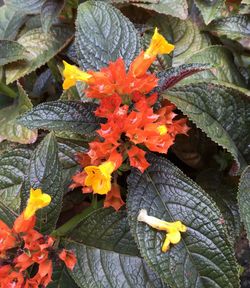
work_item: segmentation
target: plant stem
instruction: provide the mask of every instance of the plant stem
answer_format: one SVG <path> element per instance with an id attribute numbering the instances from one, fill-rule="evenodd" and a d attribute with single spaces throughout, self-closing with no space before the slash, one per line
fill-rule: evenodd
<path id="1" fill-rule="evenodd" d="M 97 209 L 102 207 L 103 203 L 103 201 L 98 201 L 100 202 L 96 202 L 95 205 L 91 205 L 91 206 L 85 209 L 80 213 L 76 215 L 64 224 L 57 229 L 52 232 L 51 235 L 52 236 L 56 237 L 60 237 L 64 236 L 70 232 L 72 230 L 83 220 L 92 212 Z"/>
<path id="2" fill-rule="evenodd" d="M 15 91 L 5 84 L 1 82 L 0 83 L 0 92 L 1 92 L 6 95 L 10 97 L 15 99 L 17 97 L 17 93 Z"/>

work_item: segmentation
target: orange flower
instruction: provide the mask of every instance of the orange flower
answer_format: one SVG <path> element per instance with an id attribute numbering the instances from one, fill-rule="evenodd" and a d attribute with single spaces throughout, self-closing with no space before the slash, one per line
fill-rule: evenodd
<path id="1" fill-rule="evenodd" d="M 145 158 L 145 156 L 146 152 L 136 146 L 133 146 L 128 152 L 129 159 L 130 161 L 130 165 L 137 168 L 143 173 L 149 166 L 150 165 Z"/>
<path id="2" fill-rule="evenodd" d="M 4 251 L 12 248 L 16 246 L 17 240 L 15 236 L 13 235 L 12 231 L 4 222 L 0 220 L 0 254 Z"/>
<path id="3" fill-rule="evenodd" d="M 59 253 L 59 257 L 63 262 L 64 260 L 65 265 L 71 270 L 73 270 L 74 267 L 77 261 L 76 256 L 71 252 L 64 249 Z"/>
<path id="4" fill-rule="evenodd" d="M 118 184 L 114 183 L 113 185 L 112 183 L 111 191 L 107 194 L 104 202 L 104 206 L 105 208 L 112 207 L 117 211 L 126 203 L 122 200 L 120 192 L 120 186 Z"/>

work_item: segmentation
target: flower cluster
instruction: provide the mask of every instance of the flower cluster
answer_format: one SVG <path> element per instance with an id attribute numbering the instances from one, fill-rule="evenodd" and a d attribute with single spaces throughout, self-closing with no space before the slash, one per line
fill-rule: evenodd
<path id="1" fill-rule="evenodd" d="M 2 221 L 0 221 L 0 288 L 12 287 L 13 288 L 31 288 L 46 287 L 51 281 L 53 268 L 52 267 L 52 256 L 57 255 L 54 247 L 55 239 L 50 236 L 44 236 L 34 229 L 36 221 L 35 213 L 37 210 L 47 206 L 51 201 L 51 197 L 47 194 L 42 193 L 41 189 L 31 190 L 27 206 L 20 216 L 15 221 L 12 228 L 10 228 Z M 76 258 L 72 252 L 64 250 L 59 251 L 58 257 L 64 262 L 68 268 L 73 269 L 76 262 Z"/>
<path id="2" fill-rule="evenodd" d="M 130 165 L 137 168 L 143 173 L 149 165 L 145 157 L 145 149 L 156 152 L 163 153 L 167 153 L 169 147 L 173 144 L 177 134 L 186 134 L 189 129 L 184 118 L 178 120 L 174 119 L 176 115 L 173 111 L 176 107 L 168 102 L 161 103 L 161 108 L 155 111 L 154 107 L 158 97 L 158 93 L 152 93 L 158 82 L 156 75 L 147 72 L 151 64 L 155 61 L 157 54 L 164 54 L 169 53 L 174 49 L 173 45 L 168 43 L 163 36 L 159 34 L 157 28 L 156 29 L 148 49 L 142 52 L 136 57 L 127 70 L 123 59 L 120 58 L 116 61 L 111 63 L 106 67 L 97 72 L 93 71 L 83 72 L 78 68 L 65 62 L 64 76 L 65 80 L 62 88 L 67 89 L 76 84 L 76 81 L 83 81 L 89 85 L 85 91 L 86 96 L 90 98 L 94 98 L 99 100 L 99 105 L 95 112 L 95 115 L 106 119 L 105 124 L 101 124 L 101 128 L 97 132 L 99 137 L 89 144 L 90 148 L 86 156 L 80 156 L 84 171 L 74 176 L 73 181 L 72 188 L 82 186 L 84 192 L 92 192 L 107 195 L 104 205 L 105 207 L 112 206 L 117 210 L 124 204 L 120 196 L 119 188 L 113 176 L 115 185 L 112 189 L 111 179 L 112 180 L 111 174 L 115 171 L 119 169 L 123 171 L 128 158 Z"/>

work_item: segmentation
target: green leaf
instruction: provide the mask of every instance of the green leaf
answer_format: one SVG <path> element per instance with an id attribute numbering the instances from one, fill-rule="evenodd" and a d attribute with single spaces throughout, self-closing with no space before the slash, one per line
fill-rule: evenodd
<path id="1" fill-rule="evenodd" d="M 84 103 L 73 101 L 50 101 L 52 102 L 43 103 L 37 106 L 30 111 L 25 114 L 19 119 L 19 123 L 31 129 L 38 128 L 60 131 L 65 131 L 77 133 L 87 134 L 87 135 L 92 133 L 99 128 L 100 118 L 95 117 L 93 111 L 96 109 L 97 105 L 93 103 Z"/>
<path id="2" fill-rule="evenodd" d="M 36 14 L 40 13 L 41 8 L 45 0 L 4 0 L 5 4 L 14 10 L 20 11 L 29 14 Z"/>
<path id="3" fill-rule="evenodd" d="M 194 75 L 186 79 L 185 82 L 194 82 L 194 80 L 203 80 L 205 79 L 218 80 L 226 82 L 245 87 L 246 85 L 243 77 L 238 70 L 238 69 L 234 62 L 234 58 L 232 54 L 226 47 L 220 46 L 210 46 L 197 52 L 190 57 L 184 62 L 189 63 L 198 63 L 203 64 L 210 63 L 213 67 L 212 69 L 201 72 Z"/>
<path id="4" fill-rule="evenodd" d="M 4 153 L 0 156 L 0 211 L 6 207 L 7 211 L 9 209 L 19 214 L 20 212 L 21 197 L 21 193 L 25 179 L 26 172 L 30 161 L 31 151 L 26 149 L 13 149 L 12 151 Z"/>
<path id="5" fill-rule="evenodd" d="M 4 5 L 0 7 L 0 39 L 14 40 L 17 34 L 19 29 L 22 25 L 26 19 L 26 15 L 23 13 L 19 11 L 13 10 L 11 7 Z"/>
<path id="6" fill-rule="evenodd" d="M 44 33 L 41 28 L 30 30 L 20 37 L 17 41 L 20 44 L 29 52 L 27 59 L 27 61 L 21 62 L 17 64 L 10 64 L 6 66 L 6 83 L 8 84 L 33 71 L 43 65 L 56 55 L 60 50 L 68 44 L 71 39 L 72 31 L 66 26 L 52 26 L 50 33 Z"/>
<path id="7" fill-rule="evenodd" d="M 234 288 L 239 287 L 237 265 L 233 255 L 233 250 L 227 239 L 224 228 L 220 222 L 221 214 L 215 204 L 197 184 L 187 177 L 176 167 L 172 163 L 165 159 L 151 154 L 148 158 L 150 166 L 143 175 L 135 168 L 129 177 L 129 193 L 127 201 L 128 214 L 131 231 L 134 236 L 143 257 L 151 267 L 158 273 L 162 280 L 174 288 L 191 287 L 203 288 L 226 287 Z M 159 218 L 166 221 L 174 221 L 181 220 L 187 227 L 187 231 L 183 233 L 181 241 L 177 244 L 171 246 L 169 251 L 165 253 L 161 252 L 161 248 L 166 234 L 160 231 L 154 229 L 142 222 L 137 221 L 138 214 L 141 209 L 146 209 L 149 215 Z"/>
<path id="8" fill-rule="evenodd" d="M 125 211 L 123 210 L 117 213 L 112 209 L 99 209 L 91 214 L 76 227 L 70 234 L 71 239 L 64 240 L 63 243 L 67 249 L 73 250 L 77 258 L 77 262 L 76 266 L 70 274 L 80 288 L 92 287 L 105 288 L 137 287 L 140 288 L 150 287 L 161 288 L 166 287 L 154 272 L 149 269 L 144 261 L 140 256 L 136 245 L 130 233 Z"/>
<path id="9" fill-rule="evenodd" d="M 37 217 L 37 228 L 44 234 L 48 234 L 52 232 L 56 225 L 57 220 L 61 211 L 62 201 L 64 191 L 62 185 L 62 169 L 61 165 L 59 161 L 58 152 L 58 146 L 55 138 L 52 132 L 51 134 L 50 132 L 36 148 L 33 153 L 31 159 L 29 167 L 28 179 L 26 180 L 24 193 L 22 195 L 22 207 L 24 208 L 29 197 L 29 192 L 30 188 L 34 189 L 38 188 L 42 189 L 43 193 L 49 194 L 52 198 L 51 203 L 47 207 L 40 210 L 36 213 Z"/>
<path id="10" fill-rule="evenodd" d="M 143 4 L 133 3 L 135 5 L 149 10 L 153 10 L 159 13 L 169 15 L 180 18 L 180 19 L 185 20 L 188 16 L 188 5 L 186 0 L 174 0 L 176 1 L 169 0 L 165 0 L 153 1 L 158 3 L 148 3 L 151 1 L 134 1 L 137 2 L 147 2 L 147 4 Z"/>
<path id="11" fill-rule="evenodd" d="M 234 158 L 237 163 L 236 171 L 231 171 L 233 175 L 239 168 L 244 169 L 246 162 L 250 161 L 249 133 L 246 133 L 250 126 L 250 119 L 249 114 L 250 104 L 248 91 L 235 86 L 220 82 L 210 82 L 212 83 L 203 82 L 199 83 L 192 83 L 188 85 L 178 86 L 164 92 L 163 96 L 176 105 L 184 114 L 188 116 L 191 121 L 195 123 L 197 127 L 204 131 L 212 140 L 227 150 Z"/>
<path id="12" fill-rule="evenodd" d="M 13 105 L 7 107 L 0 110 L 0 141 L 7 140 L 24 144 L 34 143 L 37 138 L 37 130 L 31 130 L 17 123 L 17 118 L 22 114 L 32 108 L 32 104 L 29 99 L 26 93 L 18 83 L 19 96 L 15 101 Z"/>
<path id="13" fill-rule="evenodd" d="M 249 241 L 250 241 L 250 209 L 249 211 L 250 203 L 250 166 L 248 166 L 244 171 L 241 176 L 239 185 L 238 196 L 238 200 L 241 218 L 245 226 L 247 233 Z"/>
<path id="14" fill-rule="evenodd" d="M 55 263 L 53 267 L 53 269 L 52 282 L 46 287 L 51 288 L 76 288 L 78 287 L 71 277 L 70 276 L 65 265 L 61 263 Z"/>
<path id="15" fill-rule="evenodd" d="M 109 61 L 115 61 L 120 57 L 122 57 L 127 65 L 133 60 L 140 50 L 140 38 L 134 26 L 126 17 L 122 15 L 120 11 L 108 4 L 101 1 L 88 1 L 80 5 L 79 4 L 76 24 L 76 38 L 75 43 L 78 62 L 81 67 L 86 70 L 90 69 L 94 70 L 98 70 L 103 67 L 108 65 Z"/>
<path id="16" fill-rule="evenodd" d="M 201 0 L 194 0 L 195 3 L 199 9 L 203 17 L 204 21 L 206 25 L 210 23 L 213 20 L 217 18 L 222 16 L 222 12 L 225 7 L 225 0 L 205 0 L 207 1 Z"/>
<path id="17" fill-rule="evenodd" d="M 161 34 L 168 39 L 169 42 L 174 44 L 175 46 L 173 53 L 172 65 L 177 66 L 185 63 L 185 60 L 192 55 L 197 52 L 201 49 L 206 47 L 209 45 L 210 41 L 205 34 L 201 33 L 197 25 L 190 20 L 181 20 L 177 18 L 169 16 L 163 15 L 157 15 L 149 20 L 148 24 L 152 25 L 154 27 L 158 27 Z"/>
<path id="18" fill-rule="evenodd" d="M 18 42 L 7 40 L 0 40 L 0 66 L 26 58 L 25 52 L 26 52 L 25 48 L 20 44 Z"/>
<path id="19" fill-rule="evenodd" d="M 41 20 L 43 31 L 46 33 L 48 33 L 53 22 L 58 16 L 63 8 L 65 3 L 65 1 L 63 0 L 45 0 L 41 8 Z"/>
<path id="20" fill-rule="evenodd" d="M 14 223 L 15 219 L 17 216 L 15 213 L 0 201 L 0 220 L 1 220 L 10 227 L 12 227 L 13 223 Z"/>

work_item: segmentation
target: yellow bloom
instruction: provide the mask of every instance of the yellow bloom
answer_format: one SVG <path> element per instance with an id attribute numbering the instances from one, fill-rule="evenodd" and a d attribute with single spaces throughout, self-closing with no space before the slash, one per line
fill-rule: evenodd
<path id="1" fill-rule="evenodd" d="M 92 76 L 86 72 L 82 71 L 77 67 L 73 65 L 71 65 L 65 61 L 63 61 L 64 67 L 63 75 L 65 79 L 64 80 L 63 85 L 63 89 L 68 89 L 73 86 L 75 86 L 77 81 L 79 81 L 88 82 L 88 81 Z"/>
<path id="2" fill-rule="evenodd" d="M 30 196 L 26 207 L 24 211 L 24 219 L 26 220 L 33 216 L 36 212 L 36 211 L 49 205 L 51 201 L 51 196 L 47 194 L 44 193 L 43 194 L 41 189 L 35 189 L 35 191 L 32 187 L 30 190 Z"/>
<path id="3" fill-rule="evenodd" d="M 148 215 L 146 210 L 142 209 L 139 213 L 137 220 L 143 222 L 147 223 L 150 226 L 158 230 L 165 231 L 167 232 L 162 248 L 162 252 L 165 252 L 169 250 L 170 246 L 171 243 L 176 244 L 180 242 L 181 238 L 181 233 L 179 232 L 185 232 L 187 231 L 187 227 L 180 221 L 172 222 L 167 222 L 152 216 Z"/>
<path id="4" fill-rule="evenodd" d="M 166 134 L 168 131 L 167 127 L 165 126 L 167 125 L 159 125 L 157 128 L 157 130 L 161 136 Z"/>
<path id="5" fill-rule="evenodd" d="M 155 56 L 158 54 L 168 54 L 174 50 L 174 45 L 171 44 L 159 33 L 157 28 L 155 28 L 154 34 L 151 40 L 151 42 L 149 47 L 145 52 L 145 56 L 146 56 L 150 57 Z"/>
<path id="6" fill-rule="evenodd" d="M 91 185 L 94 192 L 95 193 L 102 194 L 100 195 L 107 194 L 111 189 L 111 175 L 112 173 L 115 169 L 115 165 L 112 161 L 108 161 L 98 166 L 89 166 L 85 167 L 84 171 L 88 174 L 85 180 L 85 185 L 90 187 Z"/>

